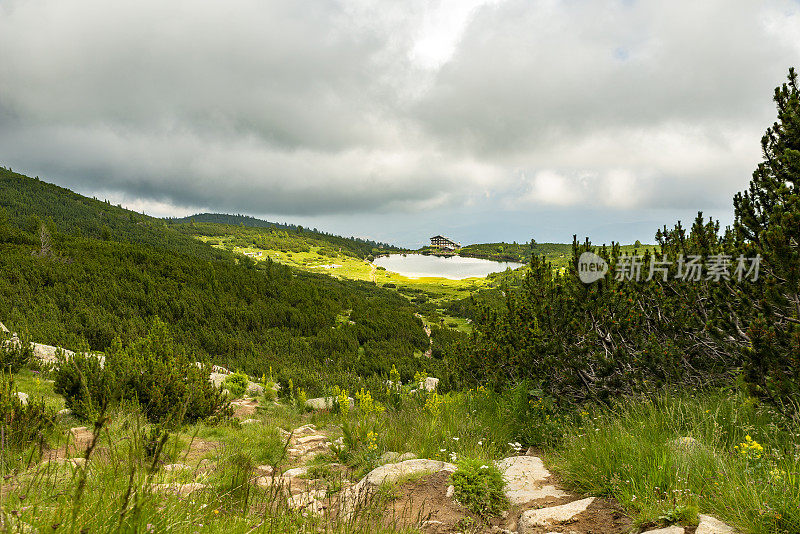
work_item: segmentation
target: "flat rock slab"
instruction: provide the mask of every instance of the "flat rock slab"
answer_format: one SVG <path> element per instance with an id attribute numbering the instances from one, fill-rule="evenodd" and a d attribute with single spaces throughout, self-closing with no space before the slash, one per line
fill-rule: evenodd
<path id="1" fill-rule="evenodd" d="M 551 485 L 543 485 L 552 474 L 545 468 L 541 459 L 534 456 L 516 456 L 503 459 L 497 463 L 498 469 L 503 473 L 503 477 L 506 484 L 505 492 L 507 497 L 512 504 L 523 504 L 533 500 L 548 497 L 560 498 L 568 494 Z"/>
<path id="2" fill-rule="evenodd" d="M 309 469 L 308 466 L 303 466 L 291 469 L 284 471 L 283 476 L 287 478 L 294 478 L 304 476 L 307 474 Z"/>
<path id="3" fill-rule="evenodd" d="M 684 534 L 684 528 L 682 527 L 673 525 L 673 526 L 668 527 L 660 529 L 646 531 L 646 532 L 642 534 Z"/>
<path id="4" fill-rule="evenodd" d="M 292 433 L 295 438 L 312 434 L 316 432 L 316 426 L 312 424 L 307 424 L 302 426 L 295 429 Z"/>
<path id="5" fill-rule="evenodd" d="M 533 532 L 536 527 L 544 527 L 551 526 L 571 521 L 577 515 L 585 511 L 588 507 L 595 499 L 594 496 L 584 499 L 557 506 L 531 510 L 526 511 L 521 515 L 518 526 L 519 533 L 522 534 Z"/>
<path id="6" fill-rule="evenodd" d="M 190 466 L 183 464 L 175 463 L 177 464 L 167 464 L 162 467 L 163 471 L 168 472 L 178 472 L 192 470 Z"/>
<path id="7" fill-rule="evenodd" d="M 358 485 L 368 485 L 378 486 L 385 483 L 393 483 L 404 477 L 420 474 L 434 473 L 444 471 L 455 472 L 457 468 L 454 464 L 436 460 L 422 459 L 414 459 L 390 464 L 386 464 L 375 469 L 366 475 Z"/>
<path id="8" fill-rule="evenodd" d="M 701 514 L 699 516 L 699 524 L 694 534 L 736 534 L 737 531 L 728 525 L 717 519 L 712 516 Z"/>

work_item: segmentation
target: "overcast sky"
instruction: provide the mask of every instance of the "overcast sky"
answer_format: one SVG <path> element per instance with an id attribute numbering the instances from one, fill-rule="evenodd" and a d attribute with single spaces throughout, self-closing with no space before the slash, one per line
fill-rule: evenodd
<path id="1" fill-rule="evenodd" d="M 587 0 L 350 0 L 346 1 L 260 0 L 0 0 L 0 164 L 158 217 L 208 211 L 242 213 L 414 246 L 439 233 L 463 242 L 510 241 L 570 241 L 573 233 L 604 243 L 614 239 L 652 241 L 655 229 L 703 210 L 729 224 L 732 194 L 745 187 L 760 156 L 760 137 L 775 118 L 771 95 L 792 65 L 800 66 L 800 3 L 796 0 L 609 1 Z"/>

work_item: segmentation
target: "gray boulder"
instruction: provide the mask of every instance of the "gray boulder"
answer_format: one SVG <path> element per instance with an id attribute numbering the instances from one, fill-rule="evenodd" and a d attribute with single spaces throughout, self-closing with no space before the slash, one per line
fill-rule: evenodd
<path id="1" fill-rule="evenodd" d="M 526 511 L 521 515 L 518 526 L 518 530 L 520 534 L 526 534 L 535 532 L 538 527 L 547 527 L 572 521 L 574 517 L 580 513 L 585 511 L 594 500 L 594 496 L 584 499 L 557 506 L 535 509 Z"/>
<path id="2" fill-rule="evenodd" d="M 215 387 L 219 388 L 222 384 L 227 375 L 223 373 L 215 372 L 211 372 L 209 378 Z"/>
<path id="3" fill-rule="evenodd" d="M 439 382 L 439 378 L 430 377 L 426 377 L 425 380 L 420 382 L 420 388 L 426 391 L 431 392 L 436 390 Z"/>
<path id="4" fill-rule="evenodd" d="M 335 400 L 335 397 L 330 396 L 328 397 L 323 397 L 308 399 L 306 402 L 306 406 L 311 409 L 316 410 L 329 410 L 333 408 Z M 355 402 L 352 397 L 348 397 L 350 406 L 351 410 L 354 408 Z"/>
<path id="5" fill-rule="evenodd" d="M 263 386 L 254 382 L 249 382 L 246 392 L 248 396 L 254 397 L 258 397 L 264 395 L 264 390 Z"/>

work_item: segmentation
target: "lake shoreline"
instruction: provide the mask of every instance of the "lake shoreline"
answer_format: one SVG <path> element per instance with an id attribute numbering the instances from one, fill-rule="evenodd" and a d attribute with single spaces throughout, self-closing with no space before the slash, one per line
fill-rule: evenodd
<path id="1" fill-rule="evenodd" d="M 513 270 L 524 266 L 525 264 L 517 262 L 500 262 L 488 259 L 465 256 L 453 253 L 436 254 L 415 252 L 416 253 L 394 253 L 375 257 L 372 263 L 377 267 L 410 279 L 433 278 L 444 278 L 452 280 L 463 280 L 469 278 L 484 278 L 494 273 L 505 271 L 509 268 Z"/>

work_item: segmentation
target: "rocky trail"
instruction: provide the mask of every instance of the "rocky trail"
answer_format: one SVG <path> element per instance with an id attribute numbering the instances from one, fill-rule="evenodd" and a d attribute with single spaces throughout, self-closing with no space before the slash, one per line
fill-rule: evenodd
<path id="1" fill-rule="evenodd" d="M 285 458 L 280 467 L 261 465 L 254 468 L 250 483 L 284 499 L 287 507 L 305 513 L 357 523 L 362 514 L 377 517 L 387 526 L 398 528 L 414 528 L 426 534 L 478 533 L 529 534 L 611 534 L 634 533 L 659 534 L 735 534 L 735 530 L 711 516 L 700 515 L 697 527 L 674 525 L 663 528 L 637 529 L 619 505 L 606 499 L 576 494 L 561 485 L 546 467 L 542 459 L 532 454 L 509 457 L 495 462 L 505 481 L 505 493 L 510 506 L 497 517 L 485 521 L 469 511 L 455 499 L 451 476 L 457 469 L 455 465 L 442 461 L 418 458 L 412 453 L 387 452 L 380 459 L 379 466 L 355 481 L 349 468 L 332 460 L 332 448 L 342 447 L 342 438 L 332 439 L 338 428 L 318 429 L 314 424 L 306 424 L 289 431 L 277 427 L 278 434 L 285 444 Z M 219 456 L 223 444 L 214 440 L 192 439 L 182 457 L 183 463 L 164 464 L 161 468 L 165 473 L 180 474 L 180 482 L 155 483 L 151 489 L 157 493 L 170 493 L 182 498 L 211 488 L 205 481 L 208 473 L 218 469 L 217 463 L 209 458 Z M 81 454 L 92 440 L 92 431 L 86 427 L 75 427 L 70 430 L 68 444 L 45 455 L 45 463 L 81 468 L 86 463 Z M 265 425 L 258 416 L 264 390 L 261 385 L 250 382 L 247 387 L 248 396 L 233 401 L 234 415 L 244 425 Z M 51 362 L 58 348 L 33 344 L 35 357 Z M 329 410 L 333 403 L 333 398 L 309 399 L 307 406 L 313 410 Z M 209 380 L 219 387 L 230 372 L 226 369 L 214 366 Z M 437 379 L 427 378 L 420 388 L 435 391 Z M 99 447 L 94 457 L 103 456 L 103 447 Z M 20 343 L 15 337 L 6 343 Z M 6 330 L 0 322 L 0 331 Z"/>
<path id="2" fill-rule="evenodd" d="M 331 429 L 319 429 L 312 424 L 306 424 L 289 431 L 279 429 L 282 438 L 286 440 L 286 469 L 263 465 L 255 468 L 251 483 L 262 488 L 271 489 L 285 498 L 287 507 L 304 513 L 356 522 L 362 515 L 379 516 L 388 527 L 415 528 L 426 534 L 476 533 L 531 534 L 617 534 L 635 532 L 654 534 L 734 534 L 734 530 L 712 517 L 701 515 L 699 526 L 671 526 L 664 528 L 636 529 L 629 518 L 617 504 L 606 499 L 576 494 L 561 486 L 557 478 L 546 467 L 542 459 L 534 455 L 512 456 L 496 462 L 506 482 L 505 493 L 511 506 L 498 517 L 484 521 L 461 505 L 454 497 L 450 477 L 457 467 L 447 462 L 417 458 L 411 453 L 385 453 L 381 458 L 381 465 L 358 480 L 351 480 L 352 473 L 346 466 L 330 461 L 331 446 L 341 444 L 341 440 L 331 439 Z M 204 484 L 193 482 L 182 484 L 168 484 L 156 489 L 184 496 L 205 488 Z M 199 469 L 191 466 L 169 465 L 166 470 Z M 258 419 L 245 419 L 245 424 L 264 424 Z M 326 461 L 319 461 L 319 455 L 327 456 Z M 205 442 L 202 447 L 207 450 L 212 446 Z"/>

